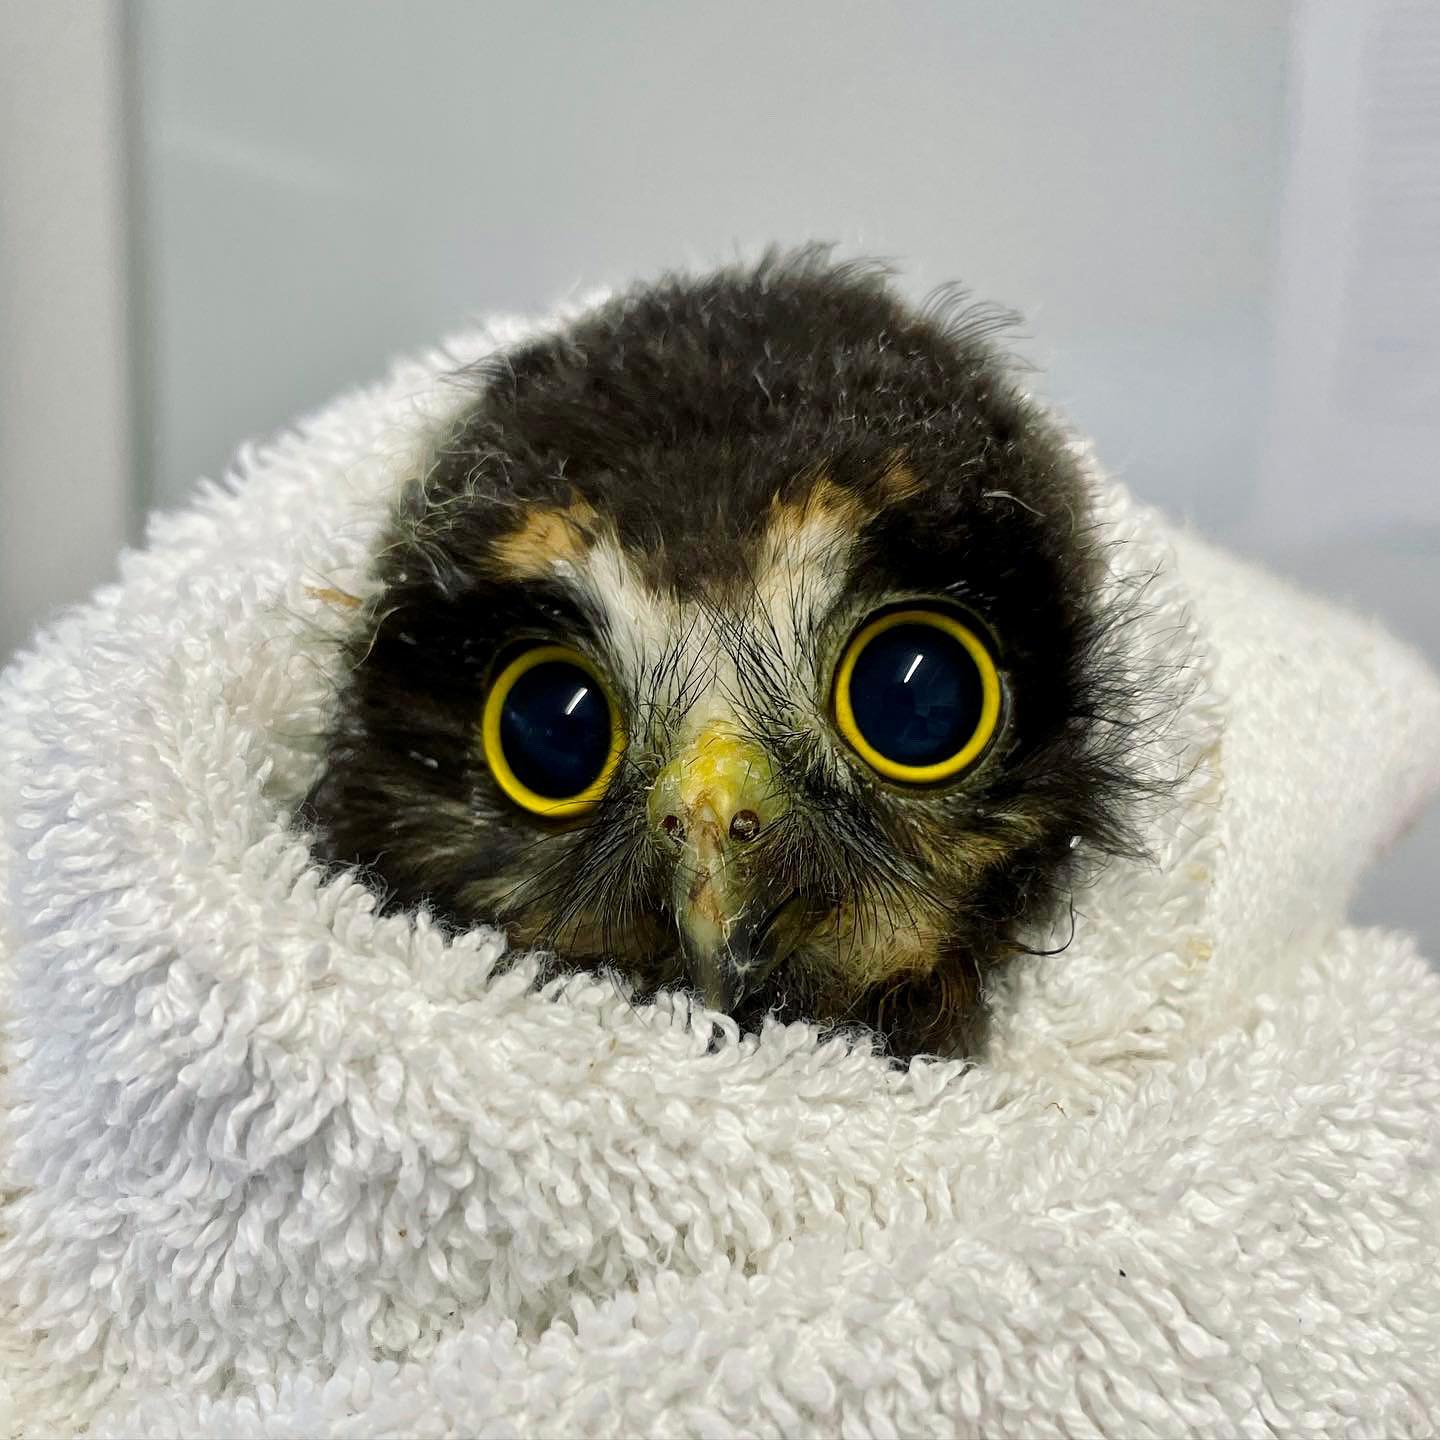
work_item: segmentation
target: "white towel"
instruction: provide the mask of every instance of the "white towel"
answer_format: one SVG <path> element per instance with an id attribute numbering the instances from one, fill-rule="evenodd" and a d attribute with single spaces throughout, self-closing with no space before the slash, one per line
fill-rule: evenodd
<path id="1" fill-rule="evenodd" d="M 532 962 L 497 967 L 503 941 L 483 928 L 452 940 L 421 916 L 378 917 L 361 881 L 323 881 L 293 816 L 314 773 L 346 611 L 315 591 L 367 592 L 366 557 L 391 495 L 465 394 L 444 372 L 522 333 L 506 324 L 453 345 L 242 457 L 235 482 L 156 522 L 117 583 L 51 629 L 0 680 L 0 1012 L 5 1020 L 0 1238 L 0 1399 L 14 1433 L 118 1435 L 1423 1435 L 1440 1425 L 1440 984 L 1404 937 L 1343 926 L 1354 880 L 1440 779 L 1440 689 L 1421 661 L 1383 633 L 1221 556 L 1094 476 L 1118 587 L 1146 584 L 1133 658 L 1168 687 L 1178 713 L 1139 741 L 1178 784 L 1148 819 L 1153 862 L 1112 865 L 1081 895 L 1069 948 L 1017 964 L 997 992 L 992 1040 L 977 1064 L 920 1060 L 903 1069 L 801 1023 L 748 1036 L 678 995 L 634 1005 L 614 980 L 584 976 L 534 990 Z"/>

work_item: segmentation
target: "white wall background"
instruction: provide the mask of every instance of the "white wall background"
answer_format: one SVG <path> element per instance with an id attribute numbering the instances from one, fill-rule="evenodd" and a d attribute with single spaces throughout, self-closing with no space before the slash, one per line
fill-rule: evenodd
<path id="1" fill-rule="evenodd" d="M 109 575 L 134 522 L 125 188 L 127 137 L 124 121 L 121 13 L 117 7 L 77 0 L 56 0 L 48 6 L 0 0 L 0 663 L 53 604 L 81 597 Z"/>
<path id="2" fill-rule="evenodd" d="M 1229 543 L 1378 613 L 1440 657 L 1440 503 L 1433 464 L 1440 399 L 1412 381 L 1440 322 L 1420 301 L 1435 288 L 1440 218 L 1440 119 L 1440 33 L 1432 0 L 1166 0 L 934 0 L 822 0 L 518 5 L 437 0 L 360 7 L 345 0 L 0 0 L 0 53 L 18 28 L 89 23 L 108 76 L 80 106 L 90 149 L 132 180 L 121 216 L 100 184 L 66 200 L 74 254 L 33 258 L 70 297 L 47 329 L 44 299 L 29 298 L 29 339 L 0 348 L 0 523 L 30 578 L 10 607 L 1 653 L 48 603 L 85 593 L 114 540 L 113 512 L 67 565 L 68 532 L 31 506 L 37 474 L 73 475 L 81 452 L 120 513 L 182 502 L 197 476 L 222 472 L 233 450 L 479 312 L 542 308 L 564 294 L 681 263 L 722 260 L 771 240 L 836 239 L 847 252 L 893 256 L 916 293 L 951 278 L 1021 310 L 1040 383 L 1097 437 L 1102 457 L 1137 489 Z M 85 65 L 75 60 L 26 92 L 28 183 L 0 176 L 0 243 L 7 240 L 13 195 L 41 194 L 77 148 L 67 113 Z M 1420 928 L 1440 954 L 1439 820 L 1395 853 L 1360 902 L 1362 916 Z M 16 356 L 40 355 L 53 372 L 24 453 L 3 442 L 17 408 Z M 125 320 L 117 337 L 101 323 L 92 350 L 115 384 L 55 364 L 84 343 L 84 284 Z M 105 97 L 123 79 L 134 107 L 123 124 Z M 117 243 L 91 255 L 75 239 L 87 227 Z M 17 266 L 0 264 L 0 308 L 16 290 Z M 114 423 L 75 401 L 108 393 Z M 17 124 L 0 67 L 0 126 Z"/>
<path id="3" fill-rule="evenodd" d="M 270 427 L 474 312 L 544 306 L 564 292 L 778 239 L 835 238 L 849 249 L 894 256 L 917 291 L 951 278 L 1021 309 L 1052 387 L 1103 440 L 1110 463 L 1214 525 L 1250 506 L 1263 426 L 1272 266 L 1283 167 L 1287 8 L 1276 0 L 1218 5 L 1202 0 L 862 3 L 858 0 L 731 0 L 726 5 L 427 3 L 357 7 L 340 0 L 244 5 L 146 0 L 138 7 L 148 210 L 146 254 L 155 317 L 156 497 L 168 501 L 223 464 L 237 437 Z"/>

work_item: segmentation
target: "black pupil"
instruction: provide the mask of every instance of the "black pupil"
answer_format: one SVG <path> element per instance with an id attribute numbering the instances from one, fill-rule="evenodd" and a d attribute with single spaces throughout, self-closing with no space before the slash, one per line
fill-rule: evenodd
<path id="1" fill-rule="evenodd" d="M 905 766 L 924 767 L 949 760 L 971 740 L 980 722 L 983 699 L 981 671 L 965 646 L 946 631 L 921 623 L 901 623 L 873 637 L 858 656 L 850 678 L 850 703 L 857 729 L 867 742 L 885 758 Z"/>
<path id="2" fill-rule="evenodd" d="M 599 776 L 610 753 L 612 740 L 610 710 L 603 690 L 589 674 L 573 663 L 559 660 L 537 663 L 514 682 L 504 700 L 500 718 L 500 744 L 506 760 L 516 778 L 531 791 L 547 799 L 570 799 L 587 789 Z"/>

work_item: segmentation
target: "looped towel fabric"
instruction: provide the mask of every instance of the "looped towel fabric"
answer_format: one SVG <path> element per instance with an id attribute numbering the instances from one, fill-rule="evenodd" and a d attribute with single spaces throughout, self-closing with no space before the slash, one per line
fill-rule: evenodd
<path id="1" fill-rule="evenodd" d="M 360 878 L 324 876 L 296 813 L 315 772 L 343 634 L 357 616 L 332 595 L 369 595 L 368 556 L 391 496 L 467 396 L 450 372 L 527 332 L 504 322 L 464 338 L 240 457 L 233 479 L 154 525 L 115 583 L 52 627 L 0 679 L 0 1013 L 3 1017 L 0 1401 L 12 1433 L 122 1435 L 1423 1435 L 1440 1428 L 1440 982 L 1403 936 L 1344 926 L 1353 883 L 1440 779 L 1440 689 L 1419 658 L 1372 626 L 1287 588 L 1179 531 L 1090 467 L 1130 661 L 1164 701 L 1136 739 L 1168 795 L 1146 815 L 1150 859 L 1111 865 L 1075 899 L 1074 914 L 1004 978 L 987 1051 L 974 1063 L 925 1059 L 897 1069 L 863 1045 L 796 1023 L 749 1036 L 681 994 L 638 1005 L 606 976 L 536 984 L 536 965 L 485 928 L 453 937 L 422 915 L 382 915 Z"/>

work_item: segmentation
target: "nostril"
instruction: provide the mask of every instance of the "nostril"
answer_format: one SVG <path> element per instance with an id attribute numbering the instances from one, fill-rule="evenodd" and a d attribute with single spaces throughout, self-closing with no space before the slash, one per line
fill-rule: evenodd
<path id="1" fill-rule="evenodd" d="M 661 821 L 661 829 L 671 838 L 677 840 L 683 839 L 683 827 L 679 818 L 674 814 L 666 814 Z"/>
<path id="2" fill-rule="evenodd" d="M 760 820 L 758 815 L 753 809 L 742 809 L 735 813 L 730 823 L 729 832 L 732 839 L 742 843 L 752 840 L 758 835 L 760 828 Z"/>

